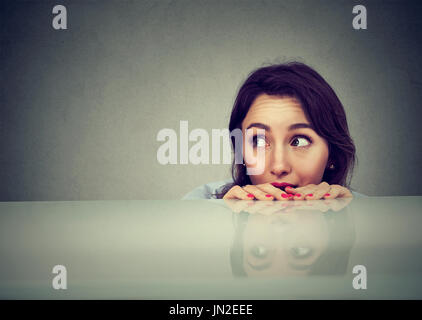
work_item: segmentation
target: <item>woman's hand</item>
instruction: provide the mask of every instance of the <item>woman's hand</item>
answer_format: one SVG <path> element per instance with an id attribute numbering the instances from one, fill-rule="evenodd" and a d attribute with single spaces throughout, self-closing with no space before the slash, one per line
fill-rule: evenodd
<path id="1" fill-rule="evenodd" d="M 229 199 L 252 200 L 265 200 L 269 201 L 276 200 L 288 200 L 289 196 L 287 192 L 285 192 L 274 186 L 269 183 L 264 184 L 252 185 L 246 185 L 242 187 L 238 186 L 239 185 L 234 186 L 224 195 L 223 199 Z M 290 197 L 294 197 L 291 194 Z"/>
<path id="2" fill-rule="evenodd" d="M 330 185 L 325 182 L 321 182 L 319 185 L 311 184 L 298 188 L 286 187 L 286 192 L 294 195 L 294 200 L 310 200 L 323 199 L 346 198 L 353 197 L 352 193 L 346 188 L 342 186 L 338 185 Z"/>
<path id="3" fill-rule="evenodd" d="M 237 185 L 232 187 L 224 196 L 223 199 L 258 200 L 265 200 L 270 201 L 275 200 L 279 200 L 283 201 L 288 200 L 307 200 L 328 199 L 352 197 L 352 193 L 345 187 L 338 185 L 330 185 L 325 182 L 323 182 L 317 185 L 311 184 L 298 188 L 286 187 L 284 191 L 275 187 L 269 183 L 256 185 L 246 185 L 242 187 Z"/>

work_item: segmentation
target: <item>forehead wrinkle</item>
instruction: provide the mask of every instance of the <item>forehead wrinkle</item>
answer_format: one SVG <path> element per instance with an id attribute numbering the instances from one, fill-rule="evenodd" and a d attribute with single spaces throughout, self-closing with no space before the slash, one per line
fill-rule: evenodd
<path id="1" fill-rule="evenodd" d="M 279 105 L 294 105 L 300 107 L 301 107 L 300 101 L 296 99 L 297 98 L 286 96 L 271 96 L 264 94 L 262 94 L 255 98 L 255 99 L 251 105 L 251 107 L 255 106 L 259 106 L 263 104 Z"/>
<path id="2" fill-rule="evenodd" d="M 279 128 L 286 128 L 293 123 L 309 123 L 303 111 L 301 106 L 296 99 L 288 98 L 265 98 L 259 99 L 259 98 L 254 102 L 242 123 L 244 127 L 248 126 L 252 123 L 262 123 L 272 128 L 272 130 Z"/>

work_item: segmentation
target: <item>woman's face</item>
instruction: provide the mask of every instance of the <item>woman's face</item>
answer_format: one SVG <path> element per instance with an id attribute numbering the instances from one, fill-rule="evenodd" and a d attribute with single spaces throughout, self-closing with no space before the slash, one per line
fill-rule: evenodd
<path id="1" fill-rule="evenodd" d="M 242 123 L 245 163 L 247 167 L 254 168 L 260 163 L 265 163 L 265 168 L 262 174 L 249 176 L 253 185 L 276 182 L 284 182 L 299 187 L 311 184 L 320 184 L 327 164 L 329 154 L 327 142 L 314 131 L 306 117 L 299 102 L 294 98 L 289 97 L 271 96 L 263 94 L 255 99 Z M 251 149 L 255 159 L 251 159 L 245 151 L 246 146 Z M 258 129 L 265 129 L 265 136 L 258 135 Z M 252 134 L 246 135 L 246 129 L 253 129 Z M 258 150 L 264 151 L 258 154 Z"/>

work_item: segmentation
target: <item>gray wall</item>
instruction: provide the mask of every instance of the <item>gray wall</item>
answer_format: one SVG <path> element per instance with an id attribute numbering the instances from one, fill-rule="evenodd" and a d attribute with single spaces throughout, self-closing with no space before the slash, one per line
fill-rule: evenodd
<path id="1" fill-rule="evenodd" d="M 421 58 L 422 2 L 396 1 L 226 1 L 1 1 L 0 94 L 0 200 L 178 199 L 197 185 L 229 177 L 230 165 L 160 165 L 155 156 L 161 142 L 156 141 L 157 132 L 163 128 L 179 129 L 179 120 L 188 120 L 190 129 L 226 128 L 237 89 L 250 71 L 266 63 L 297 59 L 315 68 L 333 87 L 345 106 L 352 135 L 356 144 L 359 162 L 351 185 L 358 191 L 370 195 L 421 195 L 421 81 L 422 63 Z M 366 5 L 368 12 L 368 30 L 358 32 L 352 28 L 352 6 L 358 3 Z M 56 31 L 51 27 L 52 7 L 56 4 L 65 4 L 68 11 L 68 30 Z"/>

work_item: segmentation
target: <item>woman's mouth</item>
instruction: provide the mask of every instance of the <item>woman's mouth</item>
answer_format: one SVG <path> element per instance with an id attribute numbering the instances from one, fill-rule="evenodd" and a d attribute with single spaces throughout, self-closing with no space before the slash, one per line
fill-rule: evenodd
<path id="1" fill-rule="evenodd" d="M 274 185 L 272 186 L 279 188 L 284 191 L 286 187 L 290 187 L 295 188 L 296 186 L 292 184 L 283 182 L 279 183 L 281 182 L 274 182 L 270 184 Z"/>

